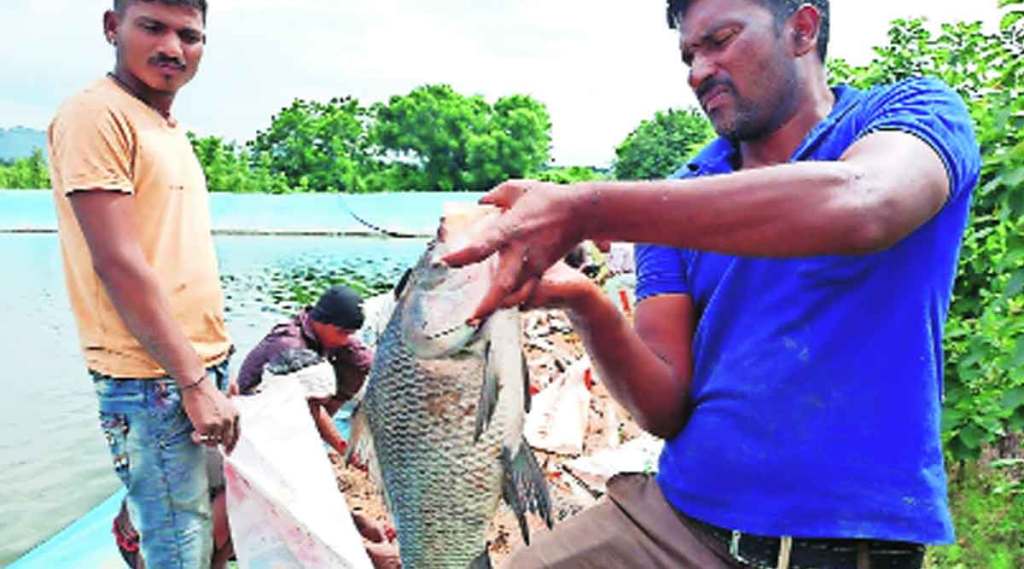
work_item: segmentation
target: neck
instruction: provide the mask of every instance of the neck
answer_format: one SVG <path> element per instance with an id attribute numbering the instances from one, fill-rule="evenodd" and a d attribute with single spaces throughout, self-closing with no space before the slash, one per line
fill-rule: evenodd
<path id="1" fill-rule="evenodd" d="M 176 93 L 154 90 L 128 71 L 118 65 L 113 72 L 109 74 L 119 85 L 132 95 L 161 114 L 165 118 L 170 118 L 171 109 Z"/>
<path id="2" fill-rule="evenodd" d="M 804 82 L 805 87 L 798 90 L 794 95 L 796 99 L 795 113 L 778 128 L 763 138 L 741 142 L 739 147 L 743 169 L 749 169 L 788 162 L 793 154 L 812 129 L 831 112 L 835 102 L 835 97 L 828 85 L 823 73 L 812 81 Z"/>

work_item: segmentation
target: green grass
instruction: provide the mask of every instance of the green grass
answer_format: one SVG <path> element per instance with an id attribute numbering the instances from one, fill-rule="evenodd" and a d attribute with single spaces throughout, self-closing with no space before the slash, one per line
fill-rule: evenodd
<path id="1" fill-rule="evenodd" d="M 958 541 L 950 546 L 930 548 L 925 564 L 926 569 L 1024 569 L 1024 459 L 1004 459 L 961 464 L 950 469 L 950 497 Z"/>

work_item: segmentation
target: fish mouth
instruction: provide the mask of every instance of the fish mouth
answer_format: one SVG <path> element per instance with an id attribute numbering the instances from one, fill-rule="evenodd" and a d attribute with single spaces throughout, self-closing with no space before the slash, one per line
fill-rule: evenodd
<path id="1" fill-rule="evenodd" d="M 468 327 L 476 330 L 479 326 L 473 326 L 468 323 L 461 323 L 463 324 L 458 324 L 451 327 L 437 332 L 424 335 L 424 338 L 431 341 L 441 339 L 457 332 L 463 329 L 463 327 Z"/>
<path id="2" fill-rule="evenodd" d="M 438 330 L 423 326 L 416 326 L 407 328 L 407 332 L 403 333 L 405 343 L 418 358 L 433 359 L 446 356 L 456 352 L 472 341 L 480 331 L 480 326 L 473 326 L 468 323 L 462 323 Z"/>

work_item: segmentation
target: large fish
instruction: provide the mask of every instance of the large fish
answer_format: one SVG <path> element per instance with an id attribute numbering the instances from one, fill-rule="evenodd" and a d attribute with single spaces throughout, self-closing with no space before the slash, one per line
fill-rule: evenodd
<path id="1" fill-rule="evenodd" d="M 442 232 L 403 280 L 394 312 L 378 344 L 367 388 L 356 422 L 367 422 L 388 505 L 397 531 L 403 568 L 491 568 L 485 535 L 502 497 L 516 513 L 525 542 L 529 541 L 525 512 L 536 513 L 552 526 L 547 482 L 522 434 L 525 412 L 529 404 L 527 372 L 521 346 L 521 328 L 518 310 L 500 310 L 476 328 L 465 323 L 487 287 L 491 268 L 488 262 L 453 270 L 438 261 L 449 248 Z"/>

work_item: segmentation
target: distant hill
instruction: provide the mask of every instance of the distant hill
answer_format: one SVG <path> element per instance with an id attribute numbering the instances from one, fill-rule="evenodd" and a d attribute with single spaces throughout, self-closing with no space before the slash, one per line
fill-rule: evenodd
<path id="1" fill-rule="evenodd" d="M 46 142 L 46 132 L 23 127 L 15 127 L 10 129 L 0 128 L 0 160 L 11 160 L 29 157 L 35 149 L 42 149 L 45 154 Z"/>

